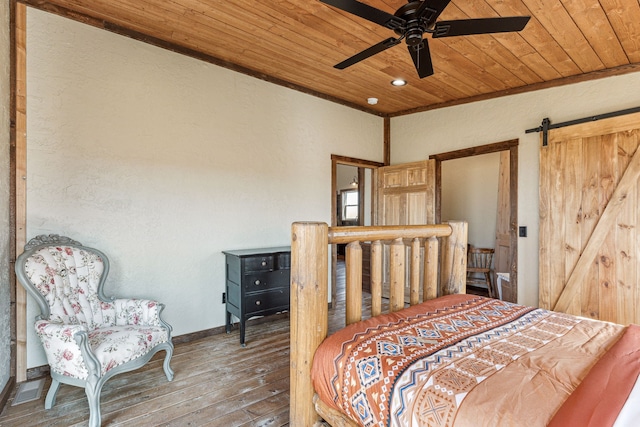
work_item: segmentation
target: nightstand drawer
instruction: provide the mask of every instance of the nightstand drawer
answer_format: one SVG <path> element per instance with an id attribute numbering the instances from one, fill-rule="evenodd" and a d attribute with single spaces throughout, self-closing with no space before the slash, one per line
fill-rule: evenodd
<path id="1" fill-rule="evenodd" d="M 271 254 L 267 256 L 262 256 L 248 257 L 244 259 L 245 267 L 245 272 L 266 271 L 273 270 L 274 266 L 274 258 Z"/>
<path id="2" fill-rule="evenodd" d="M 247 292 L 261 291 L 270 289 L 283 288 L 289 288 L 289 283 L 290 277 L 289 270 L 276 270 L 270 272 L 249 274 L 244 277 L 243 282 L 246 293 Z"/>
<path id="3" fill-rule="evenodd" d="M 280 308 L 283 310 L 288 310 L 290 301 L 289 298 L 290 294 L 288 289 L 281 289 L 279 290 L 269 291 L 251 294 L 246 296 L 245 303 L 247 314 L 258 314 L 263 311 L 269 310 L 272 311 L 275 309 Z"/>

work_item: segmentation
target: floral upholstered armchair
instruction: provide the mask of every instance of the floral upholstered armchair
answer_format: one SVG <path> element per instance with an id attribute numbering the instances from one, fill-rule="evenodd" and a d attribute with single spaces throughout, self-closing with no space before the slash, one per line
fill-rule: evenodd
<path id="1" fill-rule="evenodd" d="M 142 367 L 157 351 L 165 350 L 164 369 L 167 379 L 171 381 L 174 375 L 170 365 L 173 349 L 170 326 L 159 317 L 165 305 L 151 300 L 109 298 L 104 295 L 103 287 L 109 270 L 109 262 L 106 256 L 98 250 L 86 247 L 66 237 L 55 235 L 41 235 L 31 240 L 25 247 L 25 252 L 18 257 L 15 268 L 18 279 L 38 304 L 41 314 L 36 318 L 35 329 L 43 345 L 50 368 L 52 383 L 45 400 L 45 408 L 50 409 L 55 403 L 56 395 L 61 383 L 84 387 L 89 404 L 89 426 L 96 427 L 101 424 L 100 397 L 103 384 L 114 375 Z"/>

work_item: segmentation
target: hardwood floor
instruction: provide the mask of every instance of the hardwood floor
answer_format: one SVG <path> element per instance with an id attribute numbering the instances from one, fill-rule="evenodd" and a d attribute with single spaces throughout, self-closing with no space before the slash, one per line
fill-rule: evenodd
<path id="1" fill-rule="evenodd" d="M 239 345 L 239 332 L 237 327 L 229 334 L 219 334 L 187 343 L 176 345 L 171 365 L 175 372 L 174 380 L 168 383 L 161 367 L 165 352 L 160 352 L 145 366 L 139 370 L 119 375 L 108 381 L 103 388 L 101 402 L 103 426 L 232 426 L 256 427 L 288 426 L 289 412 L 289 317 L 287 313 L 269 317 L 258 325 L 248 324 L 246 334 L 246 348 Z M 88 405 L 83 388 L 61 385 L 54 407 L 49 410 L 44 410 L 44 399 L 50 383 L 48 378 L 40 400 L 12 406 L 13 394 L 0 416 L 0 426 L 86 426 L 88 421 Z M 330 311 L 330 330 L 334 331 L 344 326 L 344 288 L 339 286 L 336 308 Z M 344 280 L 343 268 L 339 268 L 338 276 Z"/>
<path id="2" fill-rule="evenodd" d="M 278 426 L 288 425 L 289 395 L 289 320 L 287 314 L 274 316 L 272 321 L 247 328 L 247 348 L 240 347 L 238 329 L 229 334 L 221 334 L 176 346 L 172 362 L 176 378 L 168 383 L 162 369 L 163 352 L 159 353 L 142 369 L 116 376 L 104 385 L 102 395 L 102 424 L 106 426 Z M 83 388 L 62 385 L 58 393 L 56 405 L 50 410 L 44 410 L 44 396 L 51 380 L 47 380 L 42 399 L 11 407 L 12 397 L 0 416 L 0 426 L 86 426 L 88 419 L 88 407 Z"/>

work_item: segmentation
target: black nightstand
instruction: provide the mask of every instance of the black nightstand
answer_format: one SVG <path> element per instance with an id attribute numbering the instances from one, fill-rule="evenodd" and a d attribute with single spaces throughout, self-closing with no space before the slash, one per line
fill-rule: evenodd
<path id="1" fill-rule="evenodd" d="M 240 323 L 240 344 L 245 347 L 245 323 L 247 319 L 256 316 L 265 316 L 289 310 L 290 300 L 290 247 L 275 247 L 269 248 L 222 251 L 226 256 L 226 332 L 230 334 L 231 326 L 231 315 L 237 316 Z"/>

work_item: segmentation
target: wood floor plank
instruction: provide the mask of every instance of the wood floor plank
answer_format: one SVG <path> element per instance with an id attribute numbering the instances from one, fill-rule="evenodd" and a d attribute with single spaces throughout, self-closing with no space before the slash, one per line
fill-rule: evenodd
<path id="1" fill-rule="evenodd" d="M 289 396 L 287 393 L 287 400 L 285 405 L 279 410 L 274 410 L 270 415 L 256 419 L 248 423 L 243 424 L 239 427 L 274 427 L 289 426 Z"/>
<path id="2" fill-rule="evenodd" d="M 114 410 L 109 421 L 115 424 L 122 423 L 122 425 L 156 425 L 155 422 L 161 422 L 185 415 L 195 411 L 200 411 L 210 405 L 216 405 L 228 399 L 236 397 L 263 387 L 270 382 L 274 374 L 269 370 L 278 368 L 282 362 L 274 358 L 272 362 L 266 365 L 267 372 L 257 372 L 253 370 L 244 370 L 242 375 L 236 375 L 236 382 L 219 381 L 220 376 L 216 374 L 206 377 L 205 381 L 184 387 L 172 392 L 167 391 L 173 388 L 173 384 L 169 385 L 162 395 L 127 406 L 124 412 L 121 407 Z M 111 408 L 104 408 L 103 414 L 107 412 Z M 283 356 L 287 361 L 288 366 L 288 354 Z M 281 375 L 287 375 L 286 371 L 281 371 Z M 131 420 L 133 424 L 128 424 L 126 420 Z"/>
<path id="3" fill-rule="evenodd" d="M 240 425 L 253 418 L 246 408 L 266 398 L 269 398 L 279 394 L 287 393 L 289 389 L 289 379 L 287 374 L 285 378 L 252 390 L 246 390 L 242 393 L 235 393 L 227 399 L 220 401 L 212 402 L 205 397 L 196 399 L 211 403 L 206 406 L 201 408 L 197 411 L 191 411 L 186 415 L 172 420 L 166 424 L 169 427 L 179 427 L 187 425 L 203 425 L 209 423 L 213 423 L 221 426 L 224 425 Z M 230 414 L 235 414 L 235 421 L 231 424 L 228 419 Z"/>

